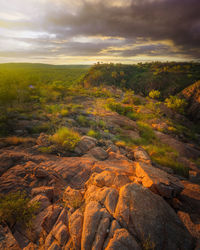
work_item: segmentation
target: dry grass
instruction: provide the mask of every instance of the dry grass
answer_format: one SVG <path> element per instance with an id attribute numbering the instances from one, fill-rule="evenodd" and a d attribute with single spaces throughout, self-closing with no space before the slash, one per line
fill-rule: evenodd
<path id="1" fill-rule="evenodd" d="M 24 144 L 31 143 L 35 142 L 35 139 L 30 137 L 23 137 L 11 136 L 6 138 L 5 137 L 4 142 L 11 145 L 15 145 Z"/>

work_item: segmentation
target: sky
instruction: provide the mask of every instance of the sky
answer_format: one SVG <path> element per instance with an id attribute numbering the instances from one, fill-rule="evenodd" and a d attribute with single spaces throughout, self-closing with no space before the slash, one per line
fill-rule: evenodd
<path id="1" fill-rule="evenodd" d="M 92 64 L 96 62 L 133 63 L 155 61 L 199 61 L 200 57 L 200 0 L 0 0 L 0 63 L 7 62 L 35 62 L 55 64 Z"/>

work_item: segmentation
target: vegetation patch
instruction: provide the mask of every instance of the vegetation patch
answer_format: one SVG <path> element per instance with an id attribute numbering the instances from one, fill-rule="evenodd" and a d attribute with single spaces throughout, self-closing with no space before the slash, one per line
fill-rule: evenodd
<path id="1" fill-rule="evenodd" d="M 153 99 L 159 99 L 160 97 L 160 91 L 156 90 L 151 90 L 149 93 L 149 97 Z"/>
<path id="2" fill-rule="evenodd" d="M 30 200 L 24 192 L 14 192 L 16 193 L 11 193 L 4 195 L 0 195 L 0 223 L 5 223 L 11 227 L 11 228 L 18 222 L 23 224 L 27 226 L 31 226 L 31 221 L 34 217 L 35 213 L 39 207 L 40 204 L 38 202 L 32 203 L 30 203 Z"/>
<path id="3" fill-rule="evenodd" d="M 140 121 L 137 122 L 137 123 L 140 135 L 142 139 L 141 138 L 141 142 L 139 138 L 138 142 L 144 144 L 148 144 L 153 143 L 156 138 L 154 131 L 151 126 L 144 122 Z"/>
<path id="4" fill-rule="evenodd" d="M 118 114 L 126 116 L 129 113 L 133 111 L 133 107 L 129 105 L 122 105 L 121 103 L 117 102 L 112 98 L 111 98 L 107 100 L 107 106 L 110 110 L 118 113 Z"/>
<path id="5" fill-rule="evenodd" d="M 89 126 L 90 125 L 90 121 L 84 116 L 83 115 L 79 115 L 77 118 L 77 122 L 78 122 L 80 126 L 85 127 Z"/>
<path id="6" fill-rule="evenodd" d="M 100 139 L 101 137 L 101 136 L 100 132 L 96 131 L 91 129 L 91 130 L 88 131 L 87 135 L 93 137 L 97 139 Z"/>
<path id="7" fill-rule="evenodd" d="M 184 114 L 186 106 L 187 106 L 187 103 L 185 99 L 182 99 L 176 96 L 170 96 L 170 97 L 165 99 L 165 105 L 169 108 L 173 109 L 173 110 L 182 114 Z"/>
<path id="8" fill-rule="evenodd" d="M 73 130 L 66 127 L 62 127 L 58 129 L 54 135 L 50 136 L 50 138 L 49 138 L 51 142 L 56 144 L 59 147 L 66 150 L 73 151 L 77 144 L 80 140 L 81 138 L 78 132 L 76 132 Z"/>

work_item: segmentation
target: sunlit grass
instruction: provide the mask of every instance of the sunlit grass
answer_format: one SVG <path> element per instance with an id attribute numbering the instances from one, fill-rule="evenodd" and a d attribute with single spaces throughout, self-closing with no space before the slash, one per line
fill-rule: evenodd
<path id="1" fill-rule="evenodd" d="M 66 127 L 62 127 L 58 129 L 55 134 L 49 137 L 50 141 L 60 147 L 67 150 L 72 151 L 73 151 L 77 144 L 80 140 L 81 138 L 78 132 L 76 132 L 73 130 Z"/>

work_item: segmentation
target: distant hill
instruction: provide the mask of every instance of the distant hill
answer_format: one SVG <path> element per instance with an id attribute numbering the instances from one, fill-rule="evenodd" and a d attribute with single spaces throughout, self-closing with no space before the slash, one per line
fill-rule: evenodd
<path id="1" fill-rule="evenodd" d="M 164 63 L 157 62 L 153 63 L 140 63 L 136 65 L 109 64 L 97 64 L 90 68 L 84 79 L 83 83 L 85 86 L 96 85 L 115 85 L 119 87 L 126 88 L 130 88 L 134 90 L 137 94 L 147 95 L 153 89 L 160 90 L 163 98 L 168 97 L 166 96 L 177 94 L 185 88 L 200 79 L 200 63 L 177 63 L 173 62 L 169 63 Z"/>

